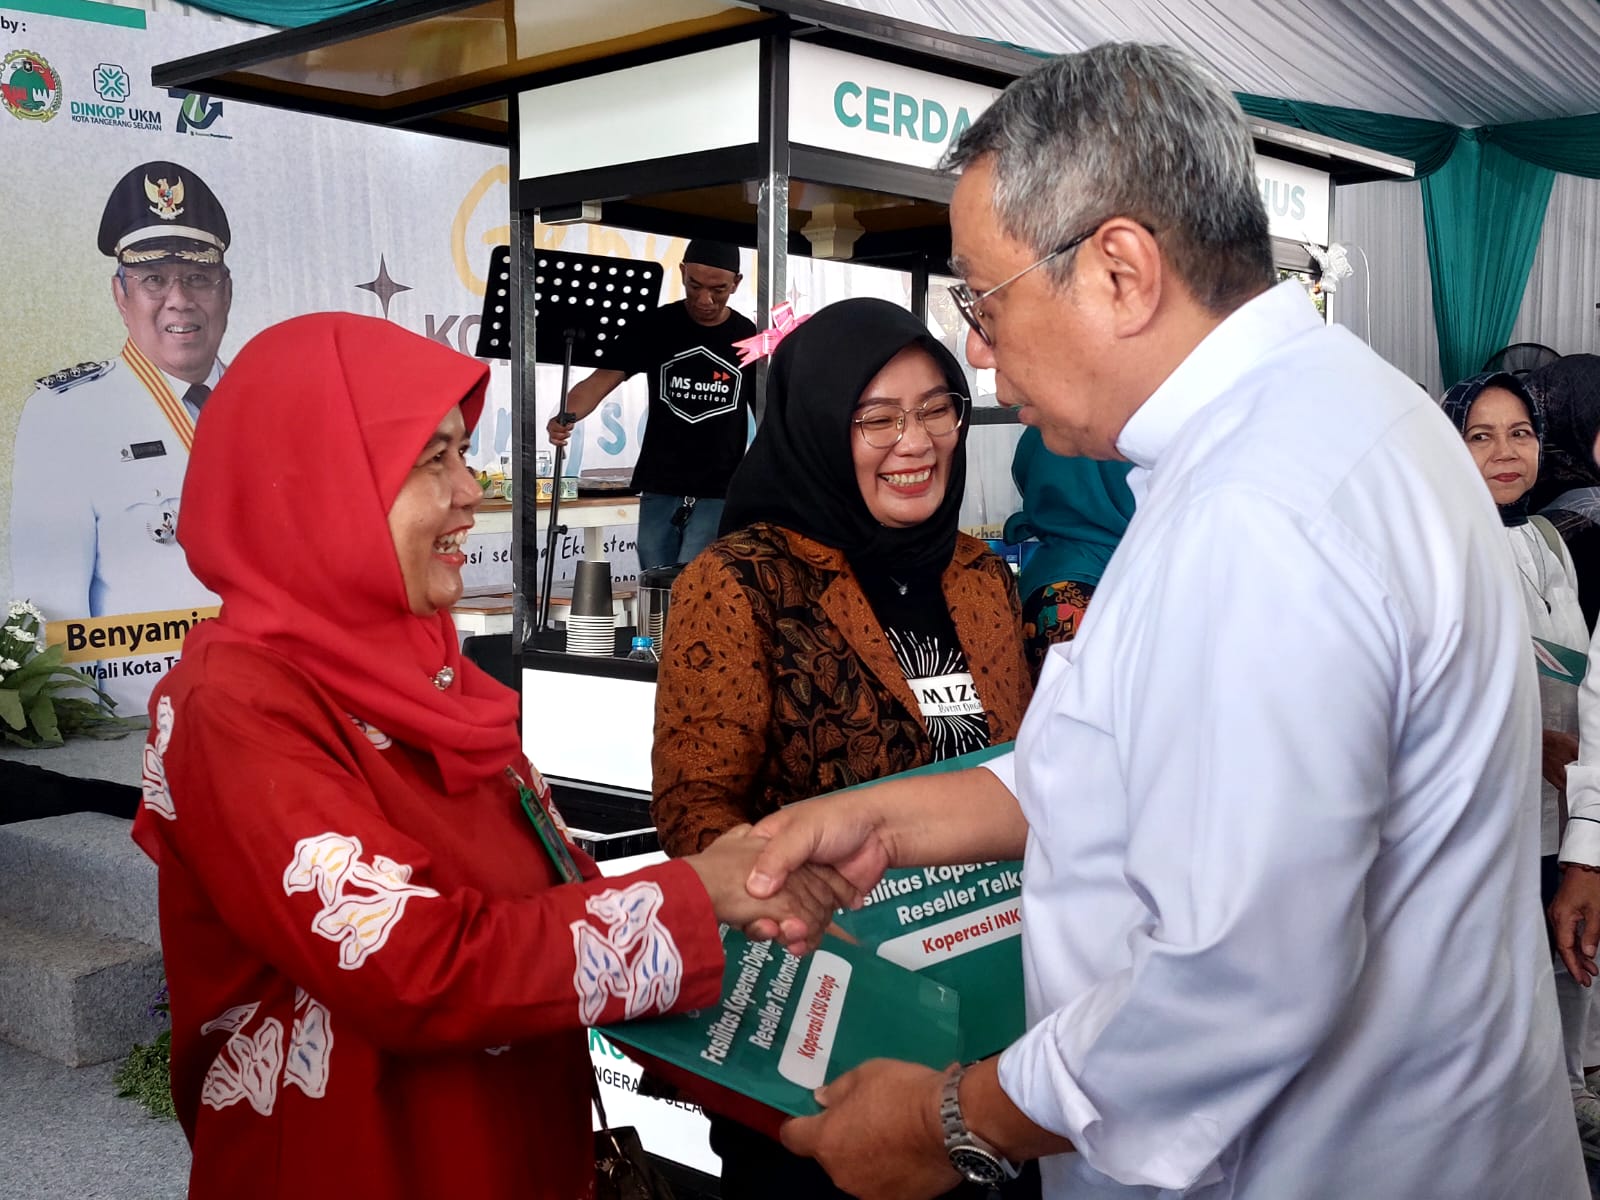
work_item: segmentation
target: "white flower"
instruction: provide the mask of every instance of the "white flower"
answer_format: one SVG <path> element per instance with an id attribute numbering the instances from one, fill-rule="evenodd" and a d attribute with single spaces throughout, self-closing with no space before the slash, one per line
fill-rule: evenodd
<path id="1" fill-rule="evenodd" d="M 18 615 L 18 612 L 25 614 L 40 622 L 44 620 L 41 610 L 29 601 L 24 600 L 13 602 L 9 615 Z"/>
<path id="2" fill-rule="evenodd" d="M 26 644 L 32 644 L 38 642 L 38 636 L 33 632 L 23 629 L 20 625 L 15 626 L 6 626 L 2 632 L 7 636 L 19 642 Z"/>
<path id="3" fill-rule="evenodd" d="M 20 664 L 16 660 L 8 659 L 0 659 L 0 673 L 5 673 L 20 669 Z"/>

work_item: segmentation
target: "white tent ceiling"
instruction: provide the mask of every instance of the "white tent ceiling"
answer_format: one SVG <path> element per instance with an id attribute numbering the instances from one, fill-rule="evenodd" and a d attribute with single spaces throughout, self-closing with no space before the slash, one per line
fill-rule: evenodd
<path id="1" fill-rule="evenodd" d="M 1055 53 L 1079 50 L 1109 40 L 1155 41 L 1182 46 L 1207 61 L 1235 90 L 1472 126 L 1600 112 L 1600 0 L 1220 0 L 838 0 L 849 5 L 933 27 Z"/>

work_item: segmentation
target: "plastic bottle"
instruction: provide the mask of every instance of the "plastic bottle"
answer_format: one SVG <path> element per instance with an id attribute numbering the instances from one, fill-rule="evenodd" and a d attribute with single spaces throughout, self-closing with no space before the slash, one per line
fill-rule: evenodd
<path id="1" fill-rule="evenodd" d="M 645 636 L 634 636 L 631 642 L 631 649 L 625 657 L 629 660 L 641 661 L 655 663 L 659 662 L 659 656 L 656 651 L 652 639 Z"/>

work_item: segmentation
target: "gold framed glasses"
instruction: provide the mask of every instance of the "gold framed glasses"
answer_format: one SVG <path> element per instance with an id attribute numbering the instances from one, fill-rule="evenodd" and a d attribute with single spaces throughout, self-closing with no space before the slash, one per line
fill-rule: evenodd
<path id="1" fill-rule="evenodd" d="M 914 409 L 908 410 L 889 403 L 872 404 L 858 411 L 853 422 L 865 443 L 873 448 L 886 449 L 899 443 L 910 419 L 916 419 L 930 437 L 942 437 L 955 433 L 964 422 L 967 404 L 966 396 L 953 392 L 930 396 Z"/>
<path id="2" fill-rule="evenodd" d="M 148 296 L 153 298 L 165 296 L 174 285 L 180 285 L 188 294 L 207 294 L 216 289 L 230 277 L 227 267 L 193 268 L 185 271 L 118 268 L 117 274 L 126 290 L 136 287 Z"/>
<path id="3" fill-rule="evenodd" d="M 983 323 L 982 303 L 1023 276 L 1069 252 L 1088 239 L 1100 227 L 1096 226 L 1066 241 L 1044 256 L 982 293 L 975 293 L 964 283 L 949 285 L 948 290 L 960 314 L 987 346 L 994 347 L 995 341 Z"/>

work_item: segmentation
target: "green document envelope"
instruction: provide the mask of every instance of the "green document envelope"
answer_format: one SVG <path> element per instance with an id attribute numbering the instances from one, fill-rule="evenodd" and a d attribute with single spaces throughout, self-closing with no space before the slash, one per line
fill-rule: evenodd
<path id="1" fill-rule="evenodd" d="M 772 943 L 752 943 L 736 930 L 723 929 L 726 960 L 721 1004 L 686 1015 L 625 1023 L 605 1028 L 604 1035 L 704 1106 L 774 1135 L 783 1118 L 819 1113 L 812 1090 L 871 1057 L 894 1057 L 941 1069 L 957 1058 L 960 1042 L 959 999 L 952 989 L 876 958 L 872 950 L 829 937 L 815 953 L 797 959 Z"/>
<path id="2" fill-rule="evenodd" d="M 707 1108 L 774 1135 L 783 1118 L 818 1113 L 812 1090 L 871 1058 L 888 1057 L 939 1068 L 996 1052 L 1018 1037 L 1024 1028 L 1020 938 L 1020 863 L 889 871 L 864 908 L 839 916 L 837 924 L 857 945 L 829 936 L 817 952 L 797 959 L 773 943 L 751 943 L 734 929 L 722 930 L 726 962 L 720 1004 L 691 1014 L 606 1026 L 605 1036 Z M 1004 745 L 905 773 L 932 774 L 973 766 L 1010 748 Z"/>

